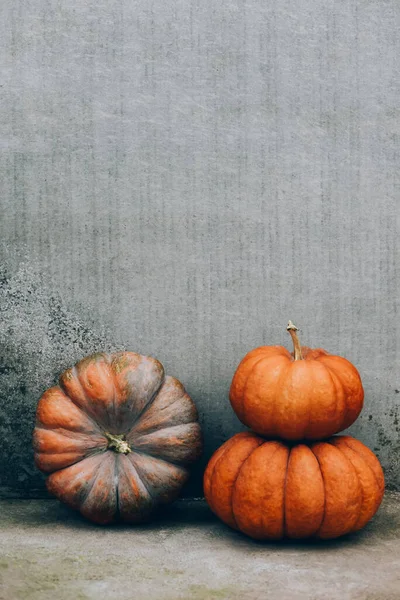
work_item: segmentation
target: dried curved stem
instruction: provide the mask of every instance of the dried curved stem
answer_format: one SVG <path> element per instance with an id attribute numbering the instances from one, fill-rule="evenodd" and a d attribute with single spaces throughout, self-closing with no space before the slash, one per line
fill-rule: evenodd
<path id="1" fill-rule="evenodd" d="M 294 350 L 294 360 L 301 360 L 303 359 L 300 342 L 297 334 L 298 328 L 289 320 L 287 328 L 287 330 L 290 334 L 293 342 Z"/>

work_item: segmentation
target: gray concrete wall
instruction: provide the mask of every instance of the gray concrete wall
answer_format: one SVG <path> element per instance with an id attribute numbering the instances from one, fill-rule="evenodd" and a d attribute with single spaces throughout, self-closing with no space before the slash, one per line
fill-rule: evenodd
<path id="1" fill-rule="evenodd" d="M 159 357 L 169 372 L 182 380 L 199 407 L 206 441 L 205 455 L 186 493 L 199 495 L 202 466 L 213 450 L 241 427 L 226 398 L 230 380 L 242 355 L 259 344 L 289 344 L 285 326 L 290 317 L 301 329 L 303 341 L 346 356 L 359 367 L 366 391 L 365 410 L 352 432 L 377 452 L 385 467 L 388 484 L 399 488 L 399 299 L 399 44 L 400 6 L 397 0 L 290 0 L 173 1 L 157 0 L 2 0 L 0 7 L 1 82 L 0 147 L 2 284 L 0 299 L 0 483 L 2 494 L 36 495 L 43 491 L 43 480 L 33 467 L 30 440 L 36 402 L 61 370 L 94 349 L 127 348 Z"/>

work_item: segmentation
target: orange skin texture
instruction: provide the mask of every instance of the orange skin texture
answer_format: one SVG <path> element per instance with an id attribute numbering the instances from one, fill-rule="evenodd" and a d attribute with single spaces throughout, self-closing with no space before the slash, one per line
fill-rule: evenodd
<path id="1" fill-rule="evenodd" d="M 325 350 L 302 347 L 303 360 L 295 360 L 288 350 L 280 346 L 263 346 L 253 350 L 244 357 L 234 374 L 229 395 L 232 406 L 239 419 L 255 432 L 266 437 L 278 438 L 290 441 L 315 440 L 327 438 L 349 427 L 357 418 L 363 407 L 364 393 L 360 376 L 356 368 L 345 358 L 328 354 Z"/>
<path id="2" fill-rule="evenodd" d="M 165 374 L 162 364 L 155 359 L 131 352 L 121 352 L 109 355 L 100 353 L 87 357 L 61 375 L 59 385 L 48 389 L 39 401 L 33 438 L 36 466 L 49 475 L 46 483 L 50 492 L 92 521 L 103 524 L 119 521 L 135 523 L 147 520 L 158 507 L 175 500 L 189 475 L 188 466 L 201 455 L 202 440 L 196 407 L 178 380 Z M 124 453 L 113 450 L 108 437 L 110 435 L 124 436 L 124 442 L 130 451 Z"/>
<path id="3" fill-rule="evenodd" d="M 220 447 L 211 458 L 204 474 L 204 493 L 211 510 L 225 523 L 255 539 L 264 540 L 297 539 L 311 537 L 325 539 L 335 538 L 362 529 L 377 511 L 384 494 L 384 475 L 377 457 L 359 441 L 349 436 L 337 436 L 323 442 L 291 446 L 281 441 L 268 441 L 251 432 L 238 433 Z"/>

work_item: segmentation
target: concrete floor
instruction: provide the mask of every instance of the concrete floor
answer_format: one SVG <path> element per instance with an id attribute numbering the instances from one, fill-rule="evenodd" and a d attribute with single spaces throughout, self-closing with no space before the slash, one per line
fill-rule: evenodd
<path id="1" fill-rule="evenodd" d="M 271 544 L 254 542 L 231 530 L 215 519 L 202 501 L 182 501 L 173 506 L 153 524 L 136 528 L 123 526 L 103 528 L 87 523 L 76 514 L 52 500 L 0 501 L 0 600 L 86 600 L 90 599 L 159 600 L 283 600 L 400 600 L 400 494 L 388 493 L 377 517 L 361 532 L 327 544 L 318 542 Z"/>

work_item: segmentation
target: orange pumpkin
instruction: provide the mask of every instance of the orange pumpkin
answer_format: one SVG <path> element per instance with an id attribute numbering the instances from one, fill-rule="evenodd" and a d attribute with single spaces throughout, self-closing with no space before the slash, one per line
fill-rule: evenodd
<path id="1" fill-rule="evenodd" d="M 228 525 L 256 539 L 278 540 L 284 537 L 293 538 L 315 537 L 324 539 L 333 538 L 361 529 L 377 511 L 384 494 L 384 476 L 378 459 L 365 445 L 350 436 L 336 436 L 325 442 L 318 442 L 311 445 L 302 444 L 291 446 L 280 441 L 268 441 L 249 431 L 236 435 L 219 448 L 211 458 L 204 475 L 204 489 L 206 500 L 215 514 Z"/>
<path id="2" fill-rule="evenodd" d="M 290 321 L 287 328 L 290 333 L 294 344 L 293 354 L 281 346 L 262 346 L 251 351 L 243 358 L 234 375 L 230 390 L 230 400 L 234 410 L 241 421 L 257 433 L 269 437 L 276 437 L 293 441 L 322 439 L 344 430 L 354 422 L 362 409 L 364 393 L 358 370 L 345 358 L 328 354 L 325 350 L 301 347 L 297 334 L 297 329 Z"/>
<path id="3" fill-rule="evenodd" d="M 88 357 L 61 375 L 59 385 L 46 391 L 39 402 L 34 437 L 35 462 L 39 469 L 50 474 L 46 482 L 50 492 L 94 522 L 109 523 L 118 520 L 136 523 L 146 520 L 159 505 L 171 502 L 177 497 L 189 474 L 187 465 L 196 459 L 201 451 L 201 436 L 196 407 L 178 380 L 165 374 L 162 364 L 153 358 L 130 352 L 111 354 L 97 354 Z"/>

